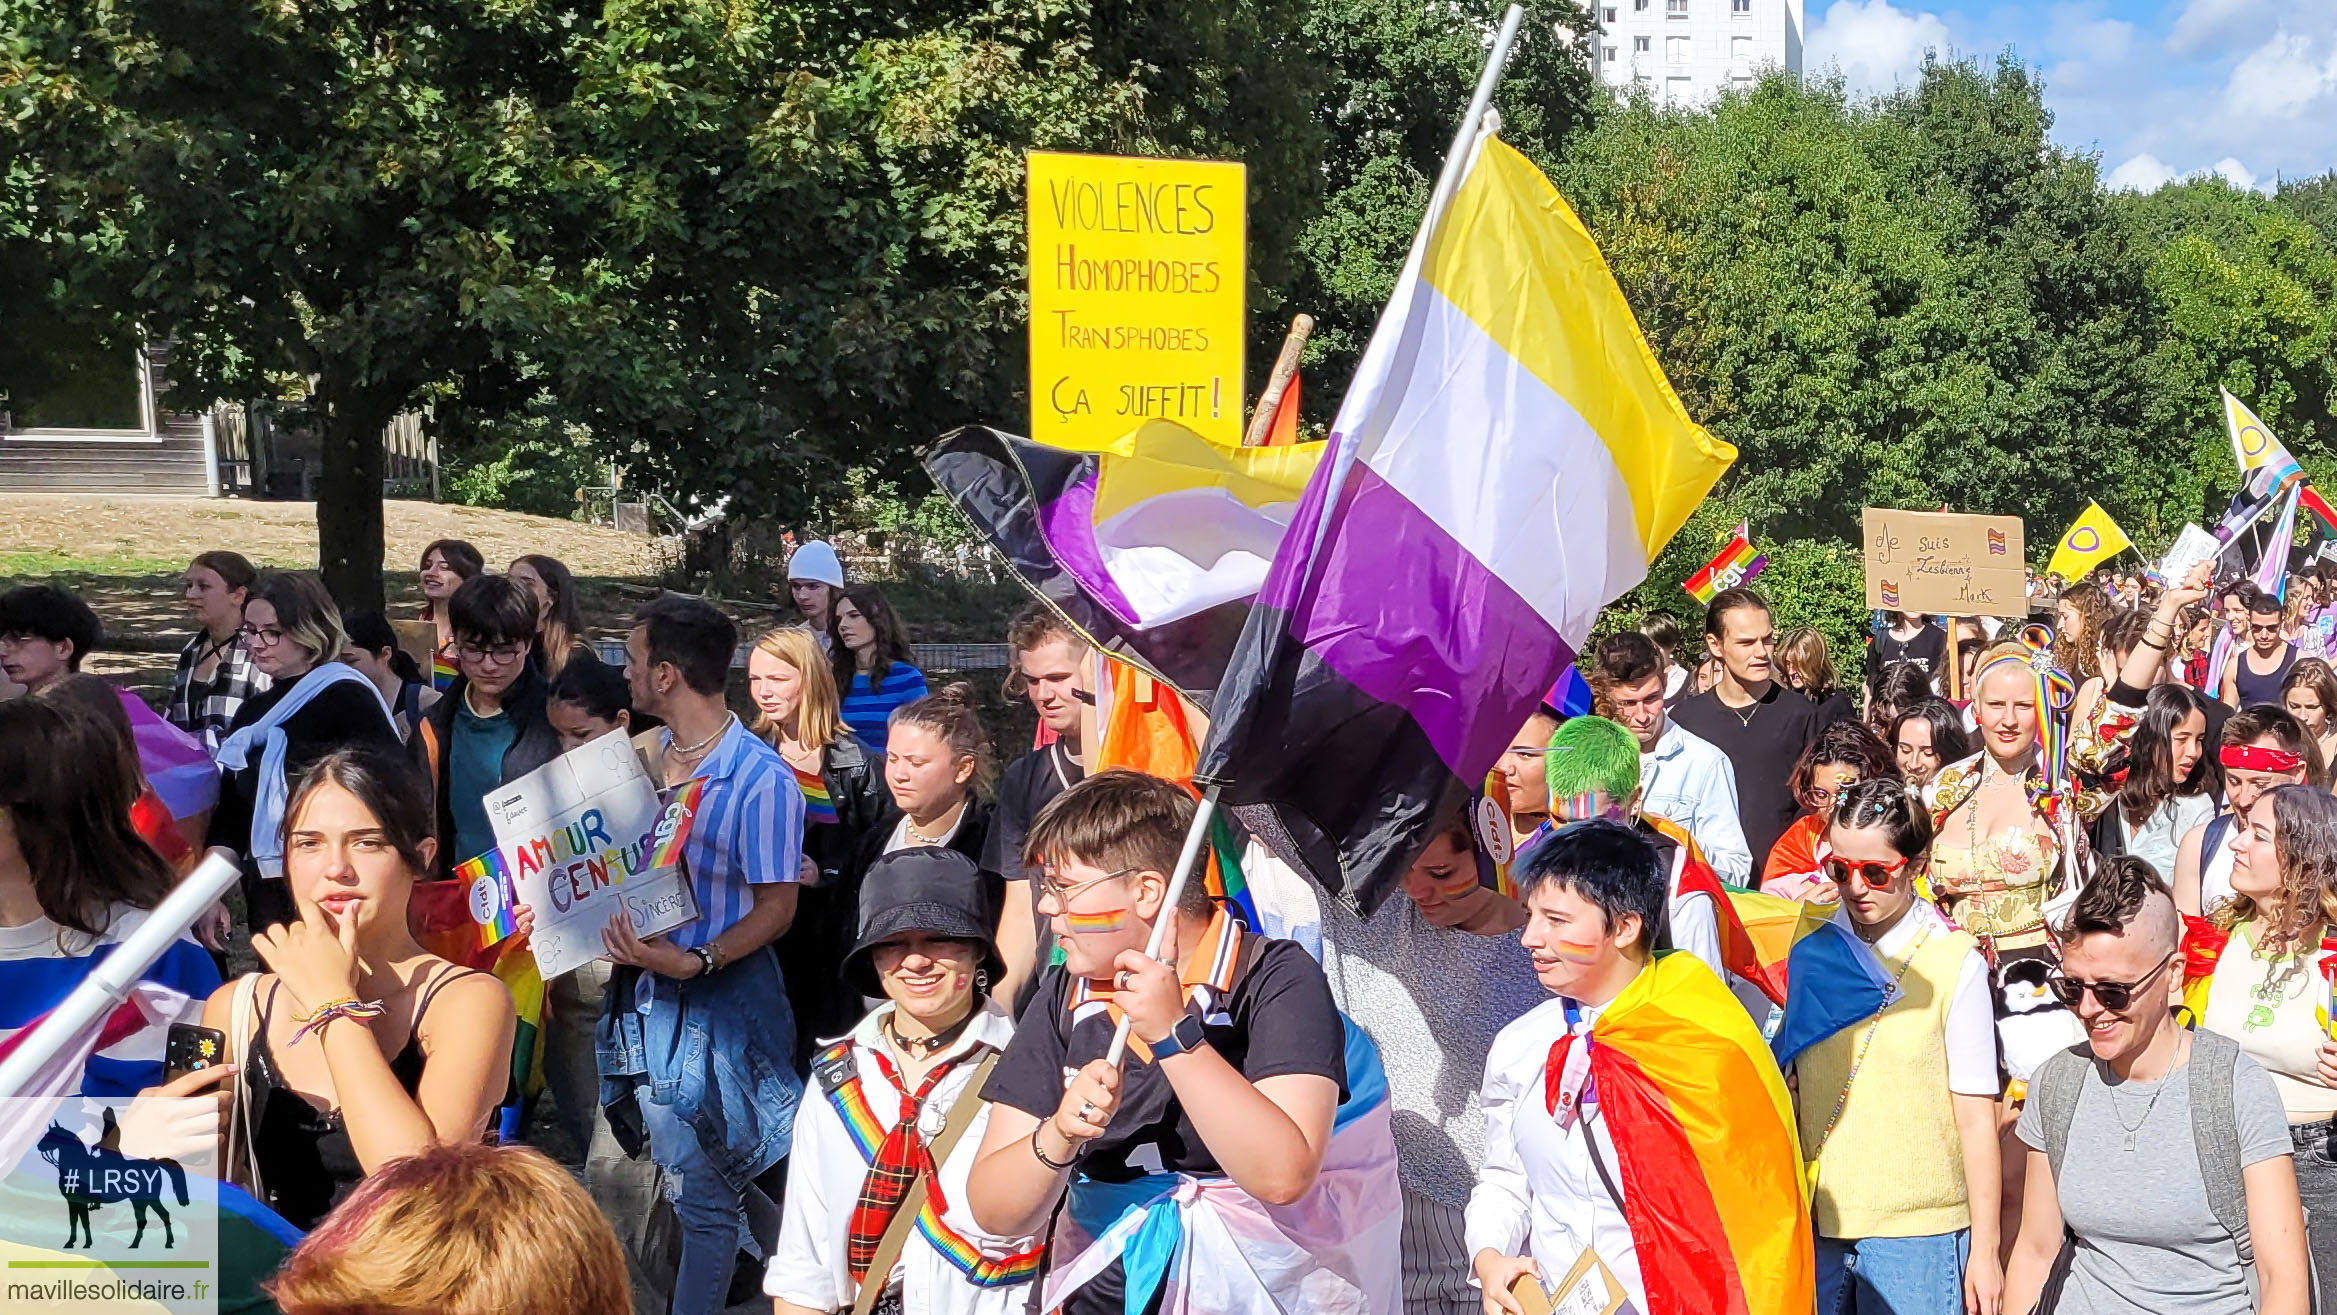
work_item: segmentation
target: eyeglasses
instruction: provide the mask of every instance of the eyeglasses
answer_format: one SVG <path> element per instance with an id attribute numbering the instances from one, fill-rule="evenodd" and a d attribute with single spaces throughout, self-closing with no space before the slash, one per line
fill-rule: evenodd
<path id="1" fill-rule="evenodd" d="M 1067 906 L 1069 900 L 1081 892 L 1095 885 L 1129 875 L 1140 870 L 1136 867 L 1129 867 L 1080 882 L 1067 885 L 1058 880 L 1052 873 L 1042 876 L 1039 885 L 1039 893 L 1042 898 L 1053 898 L 1059 906 Z"/>
<path id="2" fill-rule="evenodd" d="M 1834 801 L 1840 794 L 1859 783 L 1855 780 L 1840 782 L 1831 786 L 1813 783 L 1808 790 L 1808 798 L 1819 812 L 1830 808 Z"/>
<path id="3" fill-rule="evenodd" d="M 271 626 L 255 626 L 247 624 L 239 628 L 238 633 L 249 645 L 271 647 L 284 640 L 286 632 L 280 628 Z"/>
<path id="4" fill-rule="evenodd" d="M 2105 1010 L 2112 1012 L 2122 1012 L 2131 1005 L 2134 995 L 2144 989 L 2174 962 L 2175 955 L 2170 955 L 2142 979 L 2129 983 L 2106 981 L 2091 982 L 2071 977 L 2057 970 L 2048 974 L 2045 984 L 2055 999 L 2068 1008 L 2076 1008 L 2086 992 L 2090 991 Z"/>
<path id="5" fill-rule="evenodd" d="M 2251 633 L 2262 635 L 2277 635 L 2281 630 L 2281 624 L 2276 622 L 2269 624 L 2256 624 L 2252 623 L 2249 627 Z"/>
<path id="6" fill-rule="evenodd" d="M 1829 857 L 1822 864 L 1823 873 L 1840 888 L 1848 889 L 1854 880 L 1871 890 L 1882 890 L 1888 888 L 1911 861 L 1905 857 L 1888 864 L 1870 861 L 1856 863 L 1837 857 Z"/>
<path id="7" fill-rule="evenodd" d="M 517 660 L 527 652 L 528 645 L 522 644 L 509 644 L 481 647 L 458 642 L 453 651 L 458 658 L 474 662 L 487 661 L 506 663 Z"/>

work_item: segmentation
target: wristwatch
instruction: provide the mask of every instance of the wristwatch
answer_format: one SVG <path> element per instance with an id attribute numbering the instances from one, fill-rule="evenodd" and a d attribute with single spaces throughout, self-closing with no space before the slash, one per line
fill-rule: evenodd
<path id="1" fill-rule="evenodd" d="M 1201 1019 L 1189 1012 L 1181 1016 L 1168 1035 L 1160 1040 L 1149 1043 L 1154 1062 L 1196 1049 L 1206 1041 Z"/>

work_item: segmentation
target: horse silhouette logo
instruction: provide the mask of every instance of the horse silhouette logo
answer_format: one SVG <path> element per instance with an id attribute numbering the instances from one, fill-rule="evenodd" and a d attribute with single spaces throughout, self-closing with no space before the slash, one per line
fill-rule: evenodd
<path id="1" fill-rule="evenodd" d="M 112 1108 L 103 1111 L 99 1141 L 95 1147 L 86 1146 L 77 1135 L 53 1121 L 38 1143 L 39 1154 L 58 1170 L 58 1189 L 69 1213 L 65 1249 L 75 1248 L 77 1236 L 85 1248 L 95 1246 L 90 1217 L 97 1206 L 127 1201 L 135 1208 L 136 1232 L 129 1246 L 137 1249 L 145 1234 L 149 1208 L 159 1217 L 165 1232 L 164 1248 L 175 1248 L 175 1232 L 163 1199 L 165 1184 L 174 1190 L 179 1207 L 191 1204 L 185 1169 L 173 1159 L 143 1160 L 123 1154 L 119 1149 L 120 1132 Z"/>

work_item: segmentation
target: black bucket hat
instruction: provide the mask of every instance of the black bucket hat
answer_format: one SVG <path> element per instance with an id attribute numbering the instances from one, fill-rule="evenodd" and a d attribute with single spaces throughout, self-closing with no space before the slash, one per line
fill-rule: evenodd
<path id="1" fill-rule="evenodd" d="M 885 994 L 872 966 L 872 949 L 881 942 L 908 931 L 972 943 L 981 947 L 981 964 L 992 984 L 1002 980 L 1006 967 L 996 945 L 980 873 L 972 860 L 955 851 L 934 846 L 895 851 L 876 860 L 865 875 L 859 894 L 858 937 L 840 965 L 843 984 L 867 997 L 880 997 Z"/>

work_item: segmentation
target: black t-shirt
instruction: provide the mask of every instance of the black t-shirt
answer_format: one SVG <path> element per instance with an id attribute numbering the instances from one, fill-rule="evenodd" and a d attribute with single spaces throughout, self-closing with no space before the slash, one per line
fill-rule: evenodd
<path id="1" fill-rule="evenodd" d="M 1895 638 L 1887 628 L 1870 637 L 1866 657 L 1866 687 L 1871 692 L 1877 685 L 1884 670 L 1890 665 L 1901 662 L 1911 663 L 1938 683 L 1938 674 L 1942 670 L 1946 646 L 1946 634 L 1941 626 L 1927 620 L 1913 637 L 1905 640 Z"/>
<path id="2" fill-rule="evenodd" d="M 1683 701 L 1672 713 L 1675 722 L 1720 748 L 1731 762 L 1738 791 L 1740 819 L 1753 860 L 1753 871 L 1761 871 L 1770 849 L 1801 812 L 1792 794 L 1790 778 L 1798 759 L 1818 726 L 1818 710 L 1803 696 L 1774 680 L 1761 700 L 1745 708 L 1732 708 L 1721 702 L 1716 688 Z"/>
<path id="3" fill-rule="evenodd" d="M 1314 1074 L 1332 1079 L 1346 1096 L 1345 1043 L 1342 1023 L 1321 968 L 1297 943 L 1245 934 L 1241 965 L 1228 992 L 1201 1007 L 1207 1043 L 1250 1081 L 1290 1074 Z M 1014 1037 L 986 1084 L 983 1097 L 1046 1119 L 1060 1107 L 1069 1074 L 1107 1053 L 1116 1026 L 1101 1002 L 1084 1005 L 1075 1021 L 1065 1005 L 1073 983 L 1060 965 L 1041 975 L 1032 1005 L 1021 1014 Z M 1132 1049 L 1123 1068 L 1122 1099 L 1105 1134 L 1089 1143 L 1080 1161 L 1081 1172 L 1102 1181 L 1128 1181 L 1146 1172 L 1177 1171 L 1203 1175 L 1221 1172 L 1157 1066 L 1138 1060 Z"/>
<path id="4" fill-rule="evenodd" d="M 983 868 L 1012 880 L 1026 879 L 1020 855 L 1029 826 L 1039 811 L 1063 790 L 1085 778 L 1085 769 L 1057 741 L 1016 759 L 1004 769 L 997 793 L 995 812 L 980 862 Z"/>

